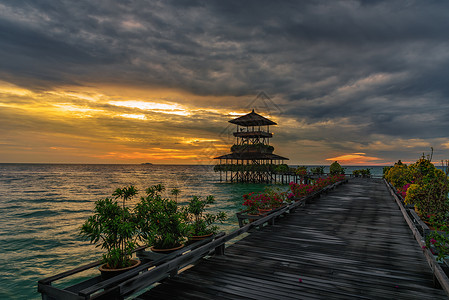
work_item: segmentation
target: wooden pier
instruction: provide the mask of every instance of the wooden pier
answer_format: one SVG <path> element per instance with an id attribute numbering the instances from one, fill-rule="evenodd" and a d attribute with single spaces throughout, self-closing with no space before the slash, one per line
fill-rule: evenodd
<path id="1" fill-rule="evenodd" d="M 279 219 L 272 225 L 256 230 L 246 237 L 226 248 L 225 255 L 210 257 L 202 260 L 194 266 L 178 275 L 168 279 L 135 299 L 145 299 L 447 299 L 445 292 L 434 287 L 432 272 L 420 248 L 397 205 L 384 183 L 381 179 L 364 179 L 356 178 L 302 208 Z"/>

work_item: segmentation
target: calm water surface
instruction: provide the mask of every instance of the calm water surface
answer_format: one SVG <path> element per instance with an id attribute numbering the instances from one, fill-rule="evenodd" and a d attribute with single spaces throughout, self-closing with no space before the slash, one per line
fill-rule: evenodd
<path id="1" fill-rule="evenodd" d="M 218 174 L 209 166 L 129 165 L 58 165 L 0 164 L 0 208 L 1 212 L 0 225 L 0 299 L 39 299 L 41 295 L 37 291 L 37 280 L 96 260 L 101 257 L 101 250 L 80 239 L 77 234 L 80 226 L 92 212 L 96 200 L 109 196 L 116 188 L 132 184 L 142 191 L 152 185 L 161 183 L 167 187 L 166 197 L 172 197 L 168 191 L 176 187 L 182 191 L 177 200 L 183 204 L 193 195 L 203 196 L 212 195 L 216 197 L 216 204 L 210 207 L 211 211 L 227 211 L 230 218 L 220 227 L 225 231 L 230 231 L 238 227 L 235 212 L 241 209 L 241 195 L 250 191 L 263 190 L 264 185 L 238 184 L 220 183 Z"/>
<path id="2" fill-rule="evenodd" d="M 217 201 L 209 210 L 213 211 L 227 211 L 229 218 L 220 228 L 228 232 L 239 227 L 234 213 L 241 209 L 242 195 L 251 191 L 262 191 L 265 185 L 259 184 L 232 184 L 219 182 L 219 174 L 214 172 L 212 166 L 158 165 L 66 165 L 26 164 L 0 164 L 0 208 L 1 212 L 0 225 L 0 299 L 39 299 L 41 295 L 37 291 L 37 281 L 41 279 L 99 259 L 101 255 L 101 250 L 80 239 L 77 234 L 81 225 L 92 212 L 96 200 L 109 196 L 116 188 L 132 184 L 142 191 L 152 185 L 160 183 L 166 186 L 166 197 L 172 197 L 168 192 L 175 187 L 182 190 L 177 202 L 184 203 L 193 195 L 203 196 L 214 195 Z M 382 168 L 373 168 L 371 173 L 382 174 Z M 93 274 L 84 273 L 82 279 Z"/>

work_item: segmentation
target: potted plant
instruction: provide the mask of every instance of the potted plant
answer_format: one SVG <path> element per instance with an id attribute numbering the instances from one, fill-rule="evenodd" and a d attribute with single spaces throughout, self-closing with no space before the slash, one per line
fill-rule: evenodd
<path id="1" fill-rule="evenodd" d="M 203 200 L 196 196 L 193 196 L 186 208 L 187 217 L 188 223 L 189 239 L 193 241 L 202 239 L 216 233 L 218 230 L 218 226 L 212 224 L 215 222 L 223 222 L 227 217 L 225 212 L 219 212 L 215 214 L 205 213 L 205 210 L 208 205 L 213 204 L 215 200 L 213 196 L 209 195 Z"/>
<path id="2" fill-rule="evenodd" d="M 137 222 L 137 226 L 139 230 L 139 239 L 151 246 L 151 251 L 156 252 L 169 253 L 183 247 L 186 235 L 187 235 L 186 213 L 179 208 L 176 201 L 164 198 L 160 194 L 165 188 L 161 184 L 150 187 L 146 191 L 146 197 L 141 197 L 141 201 L 136 205 L 135 209 Z"/>
<path id="3" fill-rule="evenodd" d="M 288 202 L 290 202 L 288 198 L 288 192 L 284 191 L 279 187 L 275 187 L 266 187 L 264 193 L 268 198 L 268 208 L 273 209 L 278 208 L 287 203 Z"/>
<path id="4" fill-rule="evenodd" d="M 252 215 L 257 215 L 264 214 L 282 205 L 287 197 L 287 193 L 281 193 L 273 189 L 266 188 L 264 192 L 254 193 L 254 192 L 244 195 L 243 197 L 245 201 L 244 201 L 243 205 L 247 207 L 246 213 Z"/>
<path id="5" fill-rule="evenodd" d="M 135 219 L 131 210 L 126 205 L 126 201 L 136 195 L 137 191 L 132 185 L 128 187 L 119 188 L 112 194 L 115 198 L 107 198 L 99 200 L 95 202 L 95 213 L 84 223 L 80 229 L 80 234 L 84 239 L 89 239 L 91 243 L 96 243 L 98 247 L 105 249 L 107 253 L 103 255 L 103 265 L 99 267 L 104 279 L 112 277 L 140 264 L 140 260 L 131 260 L 132 252 L 136 246 L 136 237 L 137 229 Z M 122 199 L 122 203 L 118 203 L 118 199 Z"/>

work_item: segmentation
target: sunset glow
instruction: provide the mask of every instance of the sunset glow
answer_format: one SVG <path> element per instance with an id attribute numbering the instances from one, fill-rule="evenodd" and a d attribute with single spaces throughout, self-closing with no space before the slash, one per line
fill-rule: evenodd
<path id="1" fill-rule="evenodd" d="M 136 108 L 141 110 L 145 110 L 149 111 L 156 112 L 186 116 L 191 115 L 188 111 L 177 104 L 169 104 L 152 102 L 138 101 L 111 101 L 108 103 L 116 106 L 120 106 L 132 108 Z"/>
<path id="2" fill-rule="evenodd" d="M 80 2 L 62 0 L 45 6 L 38 1 L 24 3 L 11 1 L 0 5 L 2 28 L 0 56 L 0 162 L 48 163 L 131 163 L 154 162 L 172 164 L 216 163 L 213 158 L 227 153 L 234 142 L 234 126 L 228 122 L 253 110 L 279 124 L 269 128 L 276 138 L 272 142 L 277 154 L 290 158 L 288 164 L 323 165 L 336 160 L 344 164 L 388 165 L 398 160 L 413 161 L 433 147 L 435 160 L 447 159 L 449 155 L 449 127 L 446 74 L 449 49 L 446 30 L 449 20 L 444 13 L 448 4 L 411 2 L 399 11 L 394 1 L 375 1 L 367 5 L 357 2 L 331 1 L 326 3 L 300 2 L 285 4 L 216 1 L 196 2 L 133 2 L 125 7 L 118 1 Z"/>
<path id="3" fill-rule="evenodd" d="M 328 158 L 326 160 L 331 162 L 336 161 L 346 165 L 376 165 L 376 161 L 381 161 L 381 159 L 376 157 L 372 157 L 366 156 L 366 153 L 351 153 L 353 154 L 349 154 L 341 155 L 336 157 Z"/>

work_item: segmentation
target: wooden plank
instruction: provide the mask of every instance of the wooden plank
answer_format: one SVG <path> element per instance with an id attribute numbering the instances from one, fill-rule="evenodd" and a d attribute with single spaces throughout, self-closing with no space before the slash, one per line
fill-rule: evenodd
<path id="1" fill-rule="evenodd" d="M 446 299 L 444 292 L 432 287 L 432 274 L 412 234 L 382 181 L 377 179 L 358 179 L 351 179 L 350 183 L 321 197 L 299 212 L 291 213 L 286 217 L 281 219 L 273 226 L 266 226 L 244 238 L 227 248 L 225 256 L 208 258 L 178 276 L 166 280 L 148 292 L 141 295 L 138 299 L 160 299 L 164 298 L 177 299 L 198 295 L 203 298 L 216 298 L 219 294 L 226 298 L 258 299 L 262 298 L 283 299 L 371 299 L 375 298 L 396 299 Z"/>

